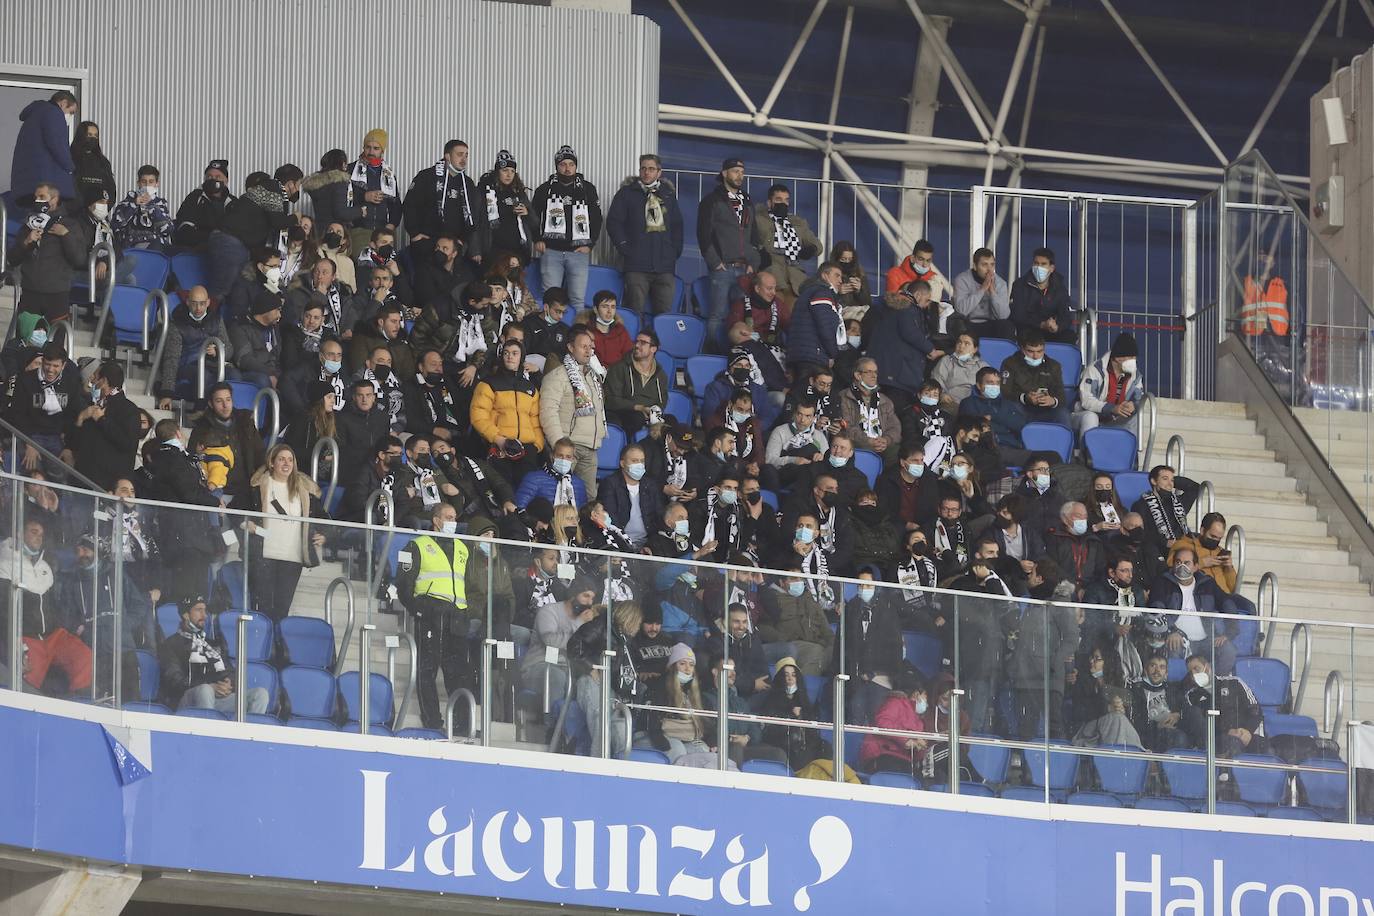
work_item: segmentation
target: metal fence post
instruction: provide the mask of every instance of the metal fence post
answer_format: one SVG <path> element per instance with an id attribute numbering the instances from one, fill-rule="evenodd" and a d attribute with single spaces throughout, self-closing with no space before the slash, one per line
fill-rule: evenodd
<path id="1" fill-rule="evenodd" d="M 600 695 L 601 713 L 599 720 L 599 727 L 601 743 L 601 759 L 609 759 L 611 755 L 609 746 L 610 734 L 611 701 L 611 673 L 615 662 L 616 652 L 606 648 L 602 654 L 603 662 L 599 669 L 601 673 Z"/>
<path id="2" fill-rule="evenodd" d="M 845 755 L 846 744 L 844 731 L 846 687 L 849 675 L 841 673 L 834 676 L 832 701 L 834 726 L 832 736 L 832 761 L 834 781 L 838 783 L 844 783 Z M 804 684 L 801 689 L 805 689 Z"/>
<path id="3" fill-rule="evenodd" d="M 237 616 L 236 624 L 237 642 L 237 654 L 236 681 L 235 689 L 236 693 L 236 721 L 241 723 L 246 720 L 247 704 L 247 678 L 248 662 L 246 649 L 247 643 L 247 624 L 253 620 L 253 615 L 244 613 Z"/>
<path id="4" fill-rule="evenodd" d="M 368 735 L 370 715 L 370 653 L 372 633 L 377 630 L 377 624 L 366 623 L 362 626 L 359 648 L 359 676 L 360 686 L 359 709 L 359 734 Z"/>
<path id="5" fill-rule="evenodd" d="M 728 696 L 729 686 L 728 675 L 734 668 L 734 662 L 727 661 L 722 663 L 717 685 L 718 695 L 717 735 L 719 768 L 723 771 L 728 769 L 729 755 L 729 724 L 728 720 L 729 704 Z"/>
<path id="6" fill-rule="evenodd" d="M 960 688 L 956 688 L 951 691 L 950 706 L 949 762 L 948 766 L 947 783 L 948 792 L 955 795 L 959 794 L 961 781 L 960 754 L 960 730 L 959 723 L 961 699 L 966 692 Z"/>
<path id="7" fill-rule="evenodd" d="M 1216 812 L 1217 795 L 1216 786 L 1216 724 L 1220 714 L 1219 710 L 1212 708 L 1207 711 L 1206 750 L 1207 784 L 1207 813 L 1213 816 Z"/>
<path id="8" fill-rule="evenodd" d="M 483 640 L 481 660 L 482 693 L 481 716 L 481 742 L 484 747 L 490 746 L 490 737 L 492 718 L 492 711 L 491 707 L 493 694 L 491 687 L 493 660 L 492 656 L 497 644 L 496 639 L 487 638 Z"/>
<path id="9" fill-rule="evenodd" d="M 1347 724 L 1346 753 L 1345 752 L 1347 776 L 1347 824 L 1357 824 L 1357 793 L 1356 766 L 1353 759 L 1355 743 L 1355 735 L 1359 722 L 1351 719 Z"/>
<path id="10" fill-rule="evenodd" d="M 1183 249 L 1182 306 L 1183 327 L 1181 346 L 1181 391 L 1183 399 L 1194 400 L 1198 389 L 1196 376 L 1199 370 L 1196 350 L 1200 336 L 1196 327 L 1198 302 L 1197 293 L 1197 209 L 1195 204 L 1184 210 L 1182 223 Z"/>

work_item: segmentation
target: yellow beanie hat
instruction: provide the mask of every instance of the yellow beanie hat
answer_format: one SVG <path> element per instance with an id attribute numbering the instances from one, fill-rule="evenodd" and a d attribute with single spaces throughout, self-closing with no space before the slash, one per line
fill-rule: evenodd
<path id="1" fill-rule="evenodd" d="M 365 146 L 372 142 L 376 142 L 385 151 L 388 145 L 388 136 L 386 131 L 379 128 L 375 128 L 366 133 L 363 140 L 363 145 Z"/>

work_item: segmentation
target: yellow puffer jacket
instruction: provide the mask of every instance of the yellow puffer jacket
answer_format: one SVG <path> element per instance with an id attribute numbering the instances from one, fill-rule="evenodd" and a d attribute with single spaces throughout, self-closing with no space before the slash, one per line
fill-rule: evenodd
<path id="1" fill-rule="evenodd" d="M 470 408 L 470 416 L 473 428 L 487 441 L 494 443 L 498 436 L 512 438 L 540 450 L 545 447 L 545 439 L 539 420 L 540 404 L 539 390 L 527 381 L 503 373 L 477 383 Z"/>

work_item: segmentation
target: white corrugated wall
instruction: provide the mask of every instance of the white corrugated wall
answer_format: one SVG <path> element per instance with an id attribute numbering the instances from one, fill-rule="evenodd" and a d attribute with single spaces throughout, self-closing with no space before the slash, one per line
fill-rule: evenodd
<path id="1" fill-rule="evenodd" d="M 419 169 L 438 161 L 444 141 L 457 137 L 470 143 L 473 177 L 489 168 L 499 148 L 511 149 L 530 188 L 548 178 L 557 146 L 569 142 L 577 151 L 582 171 L 601 189 L 604 208 L 622 177 L 634 173 L 638 154 L 656 147 L 660 32 L 653 22 L 638 16 L 477 0 L 114 0 L 5 0 L 0 63 L 89 69 L 91 81 L 79 118 L 96 120 L 121 189 L 132 188 L 137 167 L 147 161 L 162 169 L 164 193 L 175 203 L 200 180 L 203 166 L 210 158 L 228 158 L 235 192 L 249 172 L 294 162 L 308 174 L 317 168 L 320 154 L 335 146 L 355 157 L 366 130 L 381 126 L 391 135 L 388 154 L 404 186 Z"/>

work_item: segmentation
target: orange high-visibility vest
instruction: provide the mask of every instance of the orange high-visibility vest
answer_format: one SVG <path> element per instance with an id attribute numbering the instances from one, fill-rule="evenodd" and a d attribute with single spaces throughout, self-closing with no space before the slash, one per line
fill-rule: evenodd
<path id="1" fill-rule="evenodd" d="M 1277 335 L 1287 335 L 1289 327 L 1288 295 L 1284 281 L 1277 277 L 1271 278 L 1262 291 L 1251 276 L 1246 276 L 1244 283 L 1244 304 L 1241 314 L 1241 324 L 1243 333 L 1248 336 L 1257 336 L 1267 328 Z"/>

